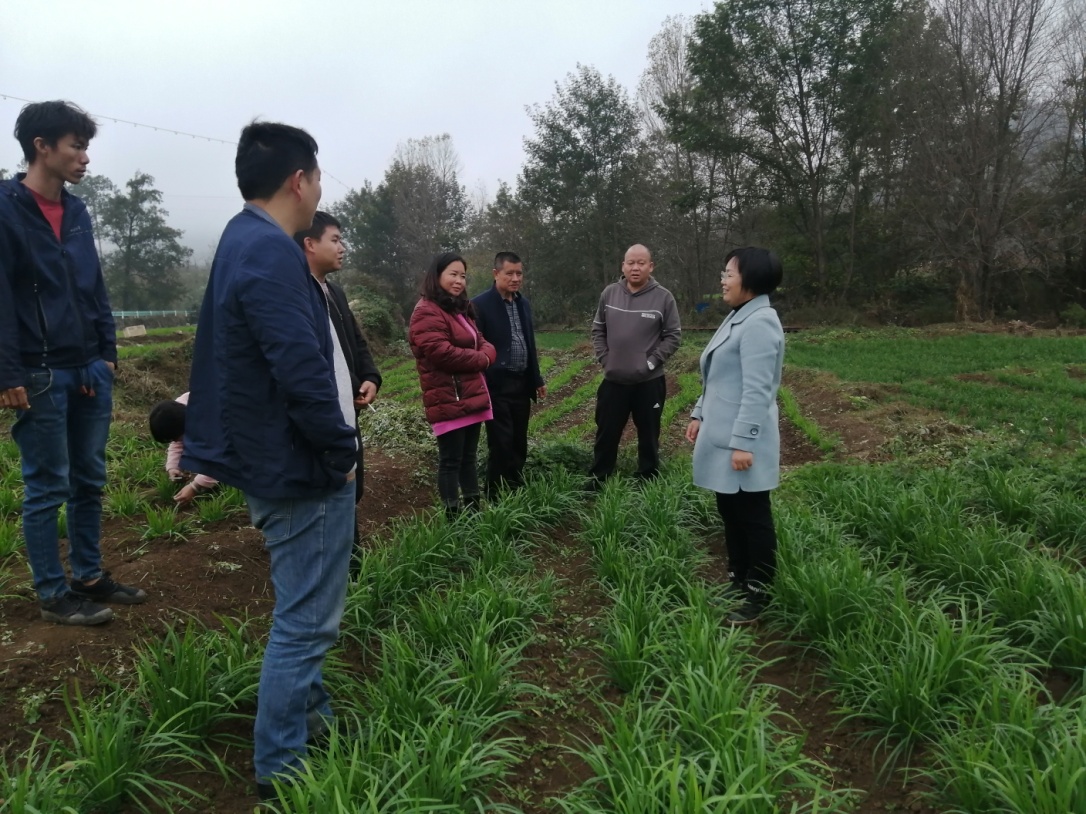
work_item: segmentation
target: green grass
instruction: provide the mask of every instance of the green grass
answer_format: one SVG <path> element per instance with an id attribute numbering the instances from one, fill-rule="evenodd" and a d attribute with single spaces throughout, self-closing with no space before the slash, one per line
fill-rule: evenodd
<path id="1" fill-rule="evenodd" d="M 849 382 L 864 382 L 892 386 L 894 395 L 920 407 L 934 409 L 978 429 L 1036 444 L 1059 448 L 1073 448 L 1086 434 L 1086 412 L 1081 406 L 1086 396 L 1086 382 L 1071 373 L 1081 370 L 1086 354 L 1086 337 L 1029 337 L 986 334 L 926 335 L 918 331 L 890 331 L 870 332 L 824 331 L 789 339 L 786 360 L 787 366 L 828 371 Z"/>
<path id="2" fill-rule="evenodd" d="M 570 360 L 563 364 L 559 361 L 555 366 L 561 365 L 560 369 L 550 379 L 547 383 L 548 389 L 548 398 L 557 394 L 557 391 L 568 384 L 584 371 L 594 364 L 594 359 L 581 357 Z"/>
<path id="3" fill-rule="evenodd" d="M 933 378 L 1000 370 L 1010 367 L 1035 368 L 1039 366 L 1081 364 L 1086 357 L 1086 337 L 1029 337 L 987 334 L 969 334 L 932 336 L 913 331 L 859 332 L 835 331 L 789 336 L 785 359 L 789 365 L 831 371 L 843 380 L 883 383 L 900 383 Z"/>
<path id="4" fill-rule="evenodd" d="M 568 350 L 583 343 L 591 344 L 591 336 L 587 329 L 583 331 L 549 332 L 537 332 L 535 336 L 538 350 Z"/>
<path id="5" fill-rule="evenodd" d="M 809 441 L 826 454 L 832 453 L 839 446 L 839 438 L 832 434 L 825 431 L 814 422 L 803 415 L 800 407 L 794 395 L 787 387 L 781 386 L 778 393 L 781 413 L 807 437 Z"/>
<path id="6" fill-rule="evenodd" d="M 197 325 L 181 325 L 183 326 L 163 327 L 151 328 L 147 329 L 147 335 L 152 336 L 164 336 L 173 335 L 177 333 L 195 334 Z"/>
<path id="7" fill-rule="evenodd" d="M 118 347 L 118 358 L 122 360 L 139 358 L 140 359 L 153 359 L 169 351 L 189 344 L 188 340 L 172 342 L 159 342 L 142 345 L 124 345 Z"/>

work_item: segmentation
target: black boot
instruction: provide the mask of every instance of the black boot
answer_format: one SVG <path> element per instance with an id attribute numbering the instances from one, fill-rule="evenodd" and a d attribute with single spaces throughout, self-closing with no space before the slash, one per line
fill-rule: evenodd
<path id="1" fill-rule="evenodd" d="M 445 516 L 449 522 L 453 522 L 461 515 L 462 511 L 461 507 L 458 505 L 447 505 L 445 508 Z"/>
<path id="2" fill-rule="evenodd" d="M 480 495 L 465 496 L 465 504 L 464 511 L 468 514 L 476 514 L 482 510 L 482 501 Z"/>

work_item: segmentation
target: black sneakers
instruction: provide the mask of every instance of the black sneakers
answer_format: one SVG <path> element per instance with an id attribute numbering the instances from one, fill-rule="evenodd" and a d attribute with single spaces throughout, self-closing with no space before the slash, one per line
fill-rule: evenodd
<path id="1" fill-rule="evenodd" d="M 727 623 L 732 626 L 743 626 L 752 624 L 758 621 L 763 607 L 759 604 L 747 598 L 727 615 Z"/>
<path id="2" fill-rule="evenodd" d="M 115 582 L 111 577 L 109 571 L 105 571 L 99 579 L 91 585 L 87 585 L 80 581 L 73 579 L 71 583 L 71 593 L 78 597 L 100 603 L 131 604 L 140 604 L 147 600 L 147 595 L 144 590 Z"/>
<path id="3" fill-rule="evenodd" d="M 748 583 L 742 588 L 745 595 L 737 606 L 727 615 L 727 623 L 733 626 L 740 626 L 752 624 L 757 622 L 762 612 L 768 604 L 769 598 L 763 587 L 758 584 Z"/>
<path id="4" fill-rule="evenodd" d="M 106 623 L 112 620 L 114 615 L 112 609 L 108 608 L 82 597 L 70 593 L 60 598 L 41 605 L 41 616 L 43 620 L 59 624 L 83 626 L 92 626 Z"/>

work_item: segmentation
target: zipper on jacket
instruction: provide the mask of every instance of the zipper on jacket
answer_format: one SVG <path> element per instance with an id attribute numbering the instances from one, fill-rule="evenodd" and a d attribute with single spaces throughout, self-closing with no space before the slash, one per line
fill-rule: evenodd
<path id="1" fill-rule="evenodd" d="M 458 375 L 453 375 L 452 379 L 453 379 L 454 390 L 456 401 L 461 401 L 460 390 L 460 381 Z"/>
<path id="2" fill-rule="evenodd" d="M 36 309 L 42 344 L 42 367 L 48 367 L 46 359 L 49 351 L 48 332 L 48 321 L 41 295 L 38 267 L 33 250 L 33 241 L 28 227 L 23 223 L 23 234 L 31 264 Z M 22 206 L 16 195 L 12 193 L 15 205 Z M 44 219 L 44 215 L 39 210 L 38 214 Z"/>

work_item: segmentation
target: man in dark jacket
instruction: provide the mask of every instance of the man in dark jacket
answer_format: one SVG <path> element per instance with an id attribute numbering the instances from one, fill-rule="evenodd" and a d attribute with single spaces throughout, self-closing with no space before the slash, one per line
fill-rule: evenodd
<path id="1" fill-rule="evenodd" d="M 342 268 L 345 254 L 340 222 L 327 212 L 317 211 L 310 228 L 296 233 L 293 238 L 304 252 L 311 275 L 320 284 L 327 299 L 331 320 L 344 353 L 350 375 L 357 423 L 357 413 L 375 401 L 382 380 L 359 324 L 349 307 L 344 289 L 327 276 Z M 359 436 L 358 461 L 356 472 L 356 502 L 363 497 L 363 478 L 364 455 L 362 443 Z M 358 528 L 355 523 L 355 546 L 360 544 Z"/>
<path id="2" fill-rule="evenodd" d="M 114 323 L 86 207 L 64 189 L 64 182 L 78 184 L 86 173 L 88 144 L 97 131 L 93 118 L 67 101 L 26 104 L 18 116 L 15 133 L 28 163 L 28 171 L 0 184 L 0 407 L 19 411 L 11 432 L 20 450 L 24 486 L 23 533 L 43 619 L 61 624 L 92 625 L 110 621 L 114 612 L 100 603 L 136 604 L 147 600 L 145 591 L 116 583 L 102 567 L 99 543 L 103 487 L 106 480 L 105 450 L 111 420 L 113 379 L 117 358 Z M 72 581 L 69 587 L 59 554 L 58 511 L 67 502 L 67 523 Z"/>
<path id="3" fill-rule="evenodd" d="M 494 286 L 473 299 L 478 327 L 483 335 L 497 350 L 497 361 L 485 371 L 494 418 L 486 423 L 488 454 L 486 485 L 488 496 L 494 496 L 503 483 L 514 488 L 522 485 L 522 471 L 526 461 L 528 428 L 532 400 L 546 397 L 546 386 L 540 373 L 530 302 L 519 292 L 523 279 L 523 266 L 520 257 L 512 252 L 498 252 L 494 262 Z"/>
<path id="4" fill-rule="evenodd" d="M 254 760 L 259 794 L 264 800 L 274 796 L 273 779 L 286 783 L 302 767 L 307 741 L 320 736 L 330 723 L 331 709 L 322 679 L 324 656 L 337 637 L 345 600 L 353 524 L 357 446 L 350 375 L 321 291 L 292 235 L 310 226 L 321 194 L 316 142 L 305 131 L 282 124 L 254 122 L 241 131 L 235 167 L 245 207 L 227 225 L 217 247 L 200 314 L 193 357 L 182 466 L 243 490 L 254 526 L 262 531 L 270 558 L 276 604 L 261 673 L 254 737 Z"/>

